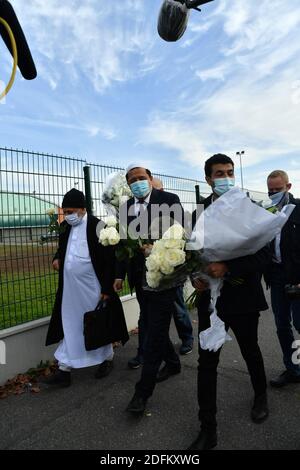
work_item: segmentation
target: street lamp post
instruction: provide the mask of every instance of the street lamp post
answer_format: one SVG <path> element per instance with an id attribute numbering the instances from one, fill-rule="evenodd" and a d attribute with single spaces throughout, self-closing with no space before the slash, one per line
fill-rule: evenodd
<path id="1" fill-rule="evenodd" d="M 239 156 L 240 160 L 240 165 L 241 181 L 241 185 L 243 191 L 244 189 L 243 172 L 242 161 L 242 156 L 246 155 L 245 154 L 245 151 L 240 151 L 235 153 L 237 154 L 235 155 Z"/>

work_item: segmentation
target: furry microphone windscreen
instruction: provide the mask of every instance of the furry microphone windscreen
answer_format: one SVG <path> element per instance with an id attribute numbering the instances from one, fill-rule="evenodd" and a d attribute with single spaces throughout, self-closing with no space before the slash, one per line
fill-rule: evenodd
<path id="1" fill-rule="evenodd" d="M 186 30 L 188 22 L 189 16 L 189 10 L 183 2 L 175 0 L 164 0 L 164 1 L 161 7 L 158 22 L 158 32 L 161 38 L 169 42 L 174 42 L 180 39 L 183 35 Z"/>

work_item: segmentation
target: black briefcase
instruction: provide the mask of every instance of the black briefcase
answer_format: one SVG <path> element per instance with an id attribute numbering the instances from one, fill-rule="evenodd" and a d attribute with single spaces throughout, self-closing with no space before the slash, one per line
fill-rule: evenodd
<path id="1" fill-rule="evenodd" d="M 291 300 L 295 300 L 300 299 L 300 287 L 297 285 L 286 285 L 285 288 L 285 292 L 289 299 Z"/>
<path id="2" fill-rule="evenodd" d="M 129 338 L 122 306 L 118 297 L 111 300 L 101 300 L 94 311 L 86 312 L 84 315 L 84 335 L 85 347 L 87 351 L 91 351 L 112 343 L 121 341 L 124 345 Z"/>

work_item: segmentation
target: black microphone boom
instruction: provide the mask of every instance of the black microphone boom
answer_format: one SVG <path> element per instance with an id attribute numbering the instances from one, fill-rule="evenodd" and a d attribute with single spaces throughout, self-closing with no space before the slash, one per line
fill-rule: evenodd
<path id="1" fill-rule="evenodd" d="M 199 9 L 198 7 L 205 4 L 215 0 L 185 0 L 185 3 L 188 9 Z"/>
<path id="2" fill-rule="evenodd" d="M 24 34 L 20 24 L 13 8 L 9 1 L 5 0 L 0 0 L 0 16 L 7 22 L 11 29 L 15 38 L 17 46 L 18 54 L 18 66 L 20 70 L 23 77 L 28 80 L 36 79 L 37 73 L 36 68 L 28 45 Z M 5 43 L 11 54 L 12 54 L 12 48 L 10 38 L 8 33 L 2 24 L 0 24 L 0 33 Z"/>
<path id="3" fill-rule="evenodd" d="M 164 0 L 161 8 L 158 20 L 158 32 L 161 38 L 169 42 L 173 42 L 178 40 L 182 37 L 186 30 L 188 23 L 191 8 L 200 11 L 199 6 L 210 2 L 215 0 Z"/>

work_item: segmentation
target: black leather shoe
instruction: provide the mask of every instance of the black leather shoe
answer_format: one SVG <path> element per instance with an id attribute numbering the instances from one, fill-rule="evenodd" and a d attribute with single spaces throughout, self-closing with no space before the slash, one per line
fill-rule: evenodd
<path id="1" fill-rule="evenodd" d="M 69 387 L 71 384 L 71 372 L 63 371 L 59 369 L 52 375 L 47 377 L 44 377 L 39 381 L 43 384 L 52 386 L 56 386 L 64 388 Z"/>
<path id="2" fill-rule="evenodd" d="M 215 448 L 217 445 L 217 436 L 216 431 L 201 430 L 197 438 L 187 449 L 188 450 L 209 450 Z"/>
<path id="3" fill-rule="evenodd" d="M 259 424 L 263 422 L 268 418 L 269 414 L 269 412 L 267 400 L 267 396 L 268 395 L 264 394 L 257 397 L 255 397 L 253 406 L 251 412 L 251 417 L 253 422 Z"/>
<path id="4" fill-rule="evenodd" d="M 180 355 L 187 355 L 192 353 L 193 349 L 193 343 L 183 343 L 180 348 L 179 353 L 180 351 Z"/>
<path id="5" fill-rule="evenodd" d="M 128 405 L 126 409 L 127 412 L 137 415 L 144 413 L 146 406 L 147 400 L 136 393 L 135 393 L 133 397 Z"/>
<path id="6" fill-rule="evenodd" d="M 179 374 L 181 371 L 181 369 L 180 368 L 176 369 L 171 369 L 166 365 L 158 372 L 156 380 L 157 384 L 158 383 L 166 380 L 173 375 Z"/>
<path id="7" fill-rule="evenodd" d="M 143 364 L 143 358 L 141 356 L 137 355 L 137 356 L 133 358 L 128 361 L 128 367 L 131 369 L 136 369 L 140 368 Z"/>
<path id="8" fill-rule="evenodd" d="M 285 386 L 291 383 L 300 383 L 300 376 L 295 375 L 290 372 L 291 371 L 286 370 L 278 377 L 274 379 L 270 380 L 270 385 L 275 388 L 280 388 Z"/>
<path id="9" fill-rule="evenodd" d="M 96 372 L 95 373 L 95 377 L 96 379 L 100 379 L 108 375 L 109 375 L 113 368 L 113 361 L 109 361 L 107 360 L 100 364 Z"/>

